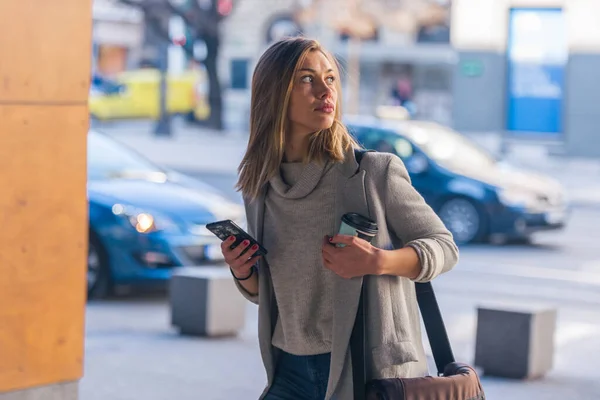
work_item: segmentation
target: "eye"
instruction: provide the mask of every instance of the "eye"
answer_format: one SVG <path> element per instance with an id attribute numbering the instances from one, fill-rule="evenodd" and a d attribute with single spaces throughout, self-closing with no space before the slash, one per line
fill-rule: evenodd
<path id="1" fill-rule="evenodd" d="M 309 75 L 308 75 L 301 77 L 301 81 L 304 83 L 312 83 L 313 79 L 313 77 Z"/>
<path id="2" fill-rule="evenodd" d="M 331 83 L 335 82 L 336 78 L 333 76 L 331 76 L 327 78 L 327 82 L 330 83 Z"/>

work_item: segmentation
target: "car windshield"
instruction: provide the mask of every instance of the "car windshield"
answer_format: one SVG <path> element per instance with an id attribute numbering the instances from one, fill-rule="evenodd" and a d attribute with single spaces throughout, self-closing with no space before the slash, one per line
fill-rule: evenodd
<path id="1" fill-rule="evenodd" d="M 449 168 L 470 168 L 474 167 L 481 168 L 490 167 L 496 163 L 495 158 L 485 150 L 470 140 L 459 133 L 451 129 L 435 123 L 422 121 L 412 121 L 402 127 L 402 132 L 427 154 L 432 159 L 443 166 Z"/>
<path id="2" fill-rule="evenodd" d="M 111 139 L 99 133 L 90 132 L 88 136 L 88 179 L 93 180 L 116 178 L 140 178 L 158 180 L 163 180 L 166 178 L 165 173 L 161 169 L 133 151 Z"/>

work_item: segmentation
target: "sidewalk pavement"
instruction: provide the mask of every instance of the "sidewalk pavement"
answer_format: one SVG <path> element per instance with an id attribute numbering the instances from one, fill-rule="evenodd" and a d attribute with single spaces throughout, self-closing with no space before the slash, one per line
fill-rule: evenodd
<path id="1" fill-rule="evenodd" d="M 248 137 L 246 133 L 229 131 L 220 132 L 187 125 L 183 120 L 174 120 L 173 133 L 171 137 L 157 137 L 152 132 L 152 121 L 117 122 L 105 124 L 96 129 L 133 148 L 155 162 L 176 169 L 201 173 L 236 174 L 237 168 L 246 148 Z M 600 207 L 600 159 L 590 159 L 553 155 L 547 145 L 536 143 L 522 143 L 511 141 L 503 158 L 512 164 L 552 176 L 564 186 L 573 205 Z M 495 154 L 499 153 L 503 142 L 499 135 L 491 133 L 469 134 L 468 136 Z"/>
<path id="2" fill-rule="evenodd" d="M 86 340 L 85 375 L 80 384 L 80 396 L 82 400 L 131 400 L 135 399 L 154 400 L 239 400 L 256 399 L 264 387 L 266 379 L 260 357 L 257 335 L 257 308 L 252 304 L 246 304 L 246 325 L 238 337 L 208 338 L 181 336 L 170 324 L 170 312 L 168 301 L 161 299 L 125 299 L 88 303 L 86 318 Z M 594 362 L 599 353 L 598 340 L 597 311 L 565 308 L 559 311 L 555 343 L 556 353 L 552 370 L 543 379 L 527 380 L 515 380 L 481 376 L 483 386 L 488 399 L 592 400 L 600 398 L 600 387 Z M 444 280 L 435 285 L 456 360 L 473 364 L 476 328 L 476 308 L 482 301 L 481 295 L 470 291 L 445 289 Z M 485 296 L 486 301 L 505 301 L 506 296 L 492 293 Z M 426 345 L 430 371 L 434 371 L 430 348 Z"/>

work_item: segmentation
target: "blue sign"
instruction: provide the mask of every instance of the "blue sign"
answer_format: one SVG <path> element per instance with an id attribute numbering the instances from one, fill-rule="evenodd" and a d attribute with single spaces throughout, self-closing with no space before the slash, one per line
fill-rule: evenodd
<path id="1" fill-rule="evenodd" d="M 517 9 L 511 9 L 510 20 L 509 39 L 507 51 L 508 61 L 508 112 L 507 129 L 511 131 L 547 134 L 558 134 L 562 132 L 562 124 L 565 68 L 568 58 L 568 50 L 564 15 L 561 9 Z"/>

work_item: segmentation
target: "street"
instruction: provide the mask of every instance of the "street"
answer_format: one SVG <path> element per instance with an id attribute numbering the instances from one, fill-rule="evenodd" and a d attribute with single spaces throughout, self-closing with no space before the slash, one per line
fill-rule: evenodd
<path id="1" fill-rule="evenodd" d="M 354 400 L 349 373 L 358 372 L 355 348 L 363 344 L 366 379 L 429 373 L 413 382 L 382 382 L 382 390 L 395 400 L 468 400 L 476 380 L 457 363 L 472 366 L 483 386 L 476 400 L 600 400 L 600 89 L 600 6 L 600 0 L 351 0 L 106 0 L 36 1 L 0 0 L 0 83 L 2 251 L 0 255 L 0 400 L 258 400 L 267 383 L 264 360 L 278 383 L 283 363 L 263 357 L 260 346 L 271 346 L 263 333 L 278 307 L 290 320 L 271 321 L 285 327 L 284 348 L 294 353 L 333 352 L 331 368 L 302 359 L 287 375 L 327 378 L 335 400 Z M 353 319 L 352 284 L 364 282 L 358 315 L 365 318 L 364 343 L 357 342 L 355 327 L 342 360 Z M 327 236 L 338 232 L 376 239 L 343 249 L 328 246 Z M 290 379 L 282 385 L 292 400 L 304 400 L 310 391 Z M 415 278 L 432 279 L 433 295 L 428 284 L 412 286 Z M 287 276 L 272 283 L 268 271 Z M 260 308 L 243 297 L 260 297 Z M 292 312 L 283 312 L 286 297 Z"/>
<path id="2" fill-rule="evenodd" d="M 527 151 L 526 156 L 515 161 L 529 161 L 530 165 L 560 179 L 574 203 L 566 230 L 535 235 L 530 243 L 518 243 L 503 245 L 475 245 L 462 247 L 460 262 L 454 270 L 436 279 L 434 283 L 457 361 L 472 363 L 474 358 L 477 306 L 488 305 L 501 308 L 517 305 L 523 307 L 551 306 L 558 310 L 555 344 L 554 369 L 543 379 L 525 382 L 487 377 L 482 377 L 488 399 L 600 399 L 600 385 L 593 361 L 600 356 L 600 252 L 596 243 L 600 213 L 600 188 L 597 175 L 600 170 L 600 163 L 544 158 L 533 160 Z M 133 292 L 107 300 L 90 302 L 87 307 L 85 374 L 80 387 L 82 400 L 159 400 L 170 399 L 185 400 L 256 399 L 264 386 L 265 378 L 256 337 L 257 307 L 248 302 L 245 328 L 238 337 L 211 339 L 183 337 L 171 326 L 167 294 L 163 292 Z M 199 132 L 180 128 L 172 138 L 157 138 L 132 125 L 121 128 L 116 124 L 104 132 L 158 163 L 203 180 L 219 189 L 226 196 L 240 203 L 240 195 L 234 189 L 237 167 L 245 149 L 246 137 L 238 133 Z"/>
<path id="3" fill-rule="evenodd" d="M 94 128 L 123 144 L 142 153 L 152 161 L 195 176 L 200 175 L 204 180 L 217 186 L 228 196 L 237 196 L 233 189 L 238 166 L 244 154 L 248 140 L 247 133 L 232 131 L 218 132 L 186 126 L 182 121 L 176 121 L 172 137 L 157 137 L 151 134 L 151 124 L 136 122 L 115 122 Z M 562 184 L 573 204 L 596 207 L 600 207 L 600 160 L 589 158 L 567 158 L 550 156 L 546 147 L 535 144 L 517 143 L 512 145 L 503 157 L 507 162 L 534 172 L 538 172 L 551 176 Z M 498 135 L 482 133 L 471 138 L 493 154 L 497 154 L 502 141 Z"/>
<path id="4" fill-rule="evenodd" d="M 600 257 L 595 238 L 600 217 L 600 209 L 580 207 L 574 209 L 566 231 L 536 235 L 532 244 L 515 244 L 502 246 L 478 245 L 462 247 L 460 265 L 434 283 L 456 357 L 460 361 L 473 363 L 477 305 L 493 304 L 501 307 L 513 304 L 528 306 L 542 304 L 558 308 L 554 369 L 544 379 L 528 382 L 483 377 L 483 383 L 489 399 L 596 399 L 600 397 L 600 384 L 594 362 L 600 355 Z M 80 390 L 82 400 L 159 400 L 170 399 L 185 400 L 256 399 L 263 388 L 265 378 L 259 354 L 256 333 L 256 307 L 248 303 L 246 327 L 239 337 L 212 339 L 182 337 L 170 326 L 167 296 L 163 293 L 135 293 L 104 301 L 90 302 L 87 308 L 87 325 L 85 371 Z M 208 180 L 230 186 L 223 177 L 233 179 L 233 175 L 210 174 Z"/>

